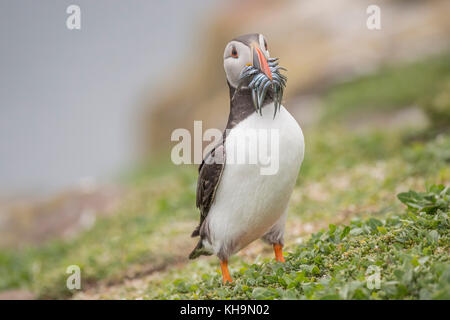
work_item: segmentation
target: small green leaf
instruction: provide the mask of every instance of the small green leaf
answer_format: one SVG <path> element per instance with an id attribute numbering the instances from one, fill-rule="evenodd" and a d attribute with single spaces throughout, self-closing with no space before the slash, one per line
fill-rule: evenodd
<path id="1" fill-rule="evenodd" d="M 335 230 L 336 230 L 336 226 L 334 224 L 330 224 L 329 226 L 329 230 L 330 234 L 334 234 Z"/>
<path id="2" fill-rule="evenodd" d="M 436 243 L 438 242 L 439 238 L 439 233 L 435 230 L 433 230 L 429 232 L 428 237 L 431 242 Z"/>
<path id="3" fill-rule="evenodd" d="M 350 235 L 359 235 L 363 233 L 363 229 L 361 228 L 355 228 L 350 231 Z"/>
<path id="4" fill-rule="evenodd" d="M 273 294 L 271 290 L 270 290 L 266 288 L 258 287 L 254 289 L 252 293 L 252 298 L 258 300 L 266 300 L 272 298 L 273 298 Z"/>
<path id="5" fill-rule="evenodd" d="M 386 234 L 387 232 L 386 228 L 382 226 L 378 226 L 377 229 L 381 234 Z"/>
<path id="6" fill-rule="evenodd" d="M 343 239 L 349 234 L 350 230 L 351 230 L 349 226 L 346 226 L 342 232 L 340 236 L 341 239 Z"/>

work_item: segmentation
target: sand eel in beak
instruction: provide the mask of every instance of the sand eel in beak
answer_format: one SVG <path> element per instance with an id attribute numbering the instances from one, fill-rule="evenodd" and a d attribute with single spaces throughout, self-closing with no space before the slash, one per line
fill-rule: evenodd
<path id="1" fill-rule="evenodd" d="M 200 223 L 192 234 L 193 237 L 200 236 L 200 240 L 188 258 L 193 259 L 201 255 L 217 255 L 220 260 L 224 283 L 232 281 L 228 268 L 229 257 L 260 237 L 273 246 L 276 261 L 284 262 L 282 251 L 288 203 L 296 181 L 304 155 L 304 138 L 299 124 L 282 105 L 283 93 L 287 78 L 279 72 L 284 69 L 278 66 L 277 59 L 270 57 L 266 40 L 262 34 L 248 34 L 234 39 L 227 44 L 224 53 L 224 64 L 230 95 L 230 111 L 227 126 L 222 140 L 204 159 L 199 168 L 196 203 L 201 212 Z M 275 170 L 263 171 L 268 166 L 266 161 L 251 161 L 261 156 L 260 147 L 271 142 L 268 160 Z M 246 132 L 254 132 L 253 139 L 248 139 Z"/>

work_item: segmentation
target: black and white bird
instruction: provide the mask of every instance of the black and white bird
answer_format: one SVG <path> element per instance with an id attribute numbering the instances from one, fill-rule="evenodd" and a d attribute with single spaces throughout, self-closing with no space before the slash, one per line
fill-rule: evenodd
<path id="1" fill-rule="evenodd" d="M 276 260 L 284 263 L 282 251 L 288 204 L 304 157 L 304 137 L 299 124 L 281 104 L 283 93 L 287 79 L 279 70 L 285 70 L 278 66 L 278 59 L 270 57 L 265 37 L 261 34 L 247 34 L 234 39 L 227 44 L 224 53 L 224 66 L 230 93 L 230 111 L 227 125 L 221 142 L 207 154 L 199 168 L 196 203 L 201 213 L 200 223 L 191 236 L 200 236 L 200 240 L 190 255 L 189 259 L 194 259 L 201 255 L 217 255 L 220 261 L 224 284 L 232 281 L 228 269 L 228 258 L 255 240 L 261 238 L 273 246 Z M 268 140 L 260 141 L 264 135 L 255 134 L 256 139 L 250 139 L 242 132 L 258 131 L 276 132 L 277 141 L 270 148 L 268 160 L 274 160 L 277 156 L 278 166 L 276 172 L 269 174 L 262 174 L 262 169 L 268 165 L 259 161 L 242 163 L 236 160 L 240 152 L 248 159 L 259 157 L 254 153 Z M 236 145 L 245 146 L 237 151 Z"/>

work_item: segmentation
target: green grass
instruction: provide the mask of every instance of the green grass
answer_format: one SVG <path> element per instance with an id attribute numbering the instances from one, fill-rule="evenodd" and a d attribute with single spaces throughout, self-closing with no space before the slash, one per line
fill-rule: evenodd
<path id="1" fill-rule="evenodd" d="M 222 286 L 217 259 L 213 257 L 199 259 L 193 262 L 187 261 L 187 255 L 196 242 L 188 236 L 200 218 L 195 207 L 196 167 L 175 167 L 165 159 L 154 162 L 124 177 L 128 191 L 115 213 L 97 220 L 93 227 L 72 239 L 52 241 L 41 246 L 29 246 L 19 250 L 0 250 L 0 290 L 22 288 L 31 290 L 40 298 L 66 298 L 75 293 L 66 289 L 66 268 L 73 264 L 81 266 L 83 289 L 95 288 L 100 284 L 115 284 L 115 289 L 98 293 L 104 298 L 216 298 L 277 298 L 315 299 L 392 298 L 449 298 L 448 194 L 443 201 L 448 205 L 430 213 L 423 201 L 432 201 L 440 191 L 433 185 L 450 183 L 450 135 L 446 132 L 419 140 L 409 139 L 423 129 L 376 128 L 358 133 L 346 127 L 342 121 L 357 111 L 382 110 L 386 112 L 428 99 L 429 94 L 441 80 L 450 78 L 449 54 L 405 66 L 384 69 L 378 72 L 332 88 L 323 95 L 324 116 L 317 126 L 305 130 L 306 146 L 305 159 L 290 202 L 287 238 L 287 264 L 273 263 L 269 246 L 254 256 L 234 256 L 230 262 L 232 275 L 236 281 L 230 286 Z M 369 290 L 366 285 L 365 274 L 370 264 L 381 267 L 381 289 Z M 420 194 L 401 195 L 399 199 L 411 205 L 407 212 L 396 195 L 411 189 L 430 192 L 427 196 Z M 123 279 L 139 279 L 141 290 L 128 286 Z M 145 277 L 157 269 L 161 273 L 149 280 Z M 414 210 L 415 198 L 423 210 Z"/>
<path id="2" fill-rule="evenodd" d="M 406 64 L 399 66 L 386 66 L 374 74 L 370 74 L 333 87 L 324 96 L 325 113 L 323 119 L 326 120 L 332 120 L 343 119 L 356 112 L 366 112 L 369 110 L 389 110 L 395 108 L 401 108 L 409 106 L 413 104 L 419 104 L 433 97 L 442 83 L 450 80 L 450 54 L 446 54 L 435 57 L 416 63 Z"/>
<path id="3" fill-rule="evenodd" d="M 169 263 L 175 258 L 168 251 L 157 251 L 157 246 L 161 245 L 160 234 L 161 228 L 173 222 L 186 220 L 192 212 L 192 200 L 195 195 L 195 174 L 187 170 L 176 170 L 170 174 L 144 182 L 139 182 L 131 186 L 131 190 L 116 214 L 110 217 L 99 219 L 91 230 L 83 233 L 73 240 L 64 241 L 58 240 L 53 241 L 41 247 L 29 247 L 18 252 L 14 250 L 6 250 L 0 251 L 0 289 L 23 287 L 31 289 L 43 298 L 65 297 L 73 294 L 64 286 L 68 275 L 64 272 L 69 265 L 79 265 L 83 276 L 83 283 L 88 285 L 102 279 L 107 279 L 112 282 L 121 280 L 126 274 L 128 269 L 134 267 L 136 274 L 140 272 L 140 267 L 150 263 L 157 266 Z"/>
<path id="4" fill-rule="evenodd" d="M 159 289 L 151 288 L 147 289 L 148 298 L 171 299 L 196 299 L 201 298 L 218 299 L 362 299 L 450 299 L 450 258 L 449 253 L 450 237 L 449 233 L 450 189 L 443 186 L 432 186 L 427 193 L 408 192 L 399 194 L 399 199 L 408 205 L 408 211 L 397 214 L 391 214 L 383 219 L 370 218 L 365 220 L 355 219 L 348 225 L 335 226 L 331 223 L 328 230 L 313 234 L 307 243 L 295 247 L 293 252 L 286 255 L 286 263 L 278 263 L 268 259 L 261 263 L 243 266 L 234 274 L 235 282 L 224 286 L 219 285 L 221 276 L 216 272 L 204 273 L 200 279 L 189 274 L 163 286 Z M 375 272 L 379 272 L 379 284 L 369 278 Z"/>

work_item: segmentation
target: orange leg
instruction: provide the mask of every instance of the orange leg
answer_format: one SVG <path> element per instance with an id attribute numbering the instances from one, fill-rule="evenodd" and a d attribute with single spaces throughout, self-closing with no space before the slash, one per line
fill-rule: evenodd
<path id="1" fill-rule="evenodd" d="M 277 262 L 285 262 L 285 260 L 282 253 L 282 247 L 284 247 L 280 244 L 275 244 L 273 245 L 275 256 L 275 258 Z"/>
<path id="2" fill-rule="evenodd" d="M 228 266 L 228 261 L 226 260 L 222 261 L 220 261 L 220 264 L 223 277 L 223 284 L 226 284 L 228 282 L 232 283 L 232 280 L 229 273 Z"/>

